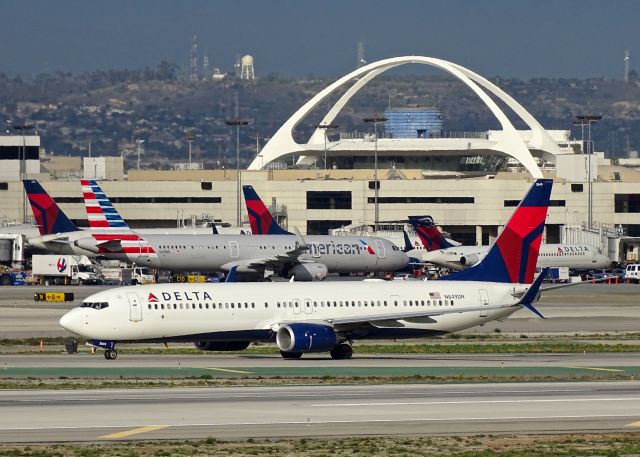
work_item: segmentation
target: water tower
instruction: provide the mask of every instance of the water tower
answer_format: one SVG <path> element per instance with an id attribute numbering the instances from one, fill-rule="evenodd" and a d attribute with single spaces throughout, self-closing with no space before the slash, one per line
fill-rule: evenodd
<path id="1" fill-rule="evenodd" d="M 254 60 L 253 56 L 249 55 L 244 55 L 241 59 L 241 73 L 240 78 L 242 79 L 251 80 L 255 79 L 254 66 Z"/>

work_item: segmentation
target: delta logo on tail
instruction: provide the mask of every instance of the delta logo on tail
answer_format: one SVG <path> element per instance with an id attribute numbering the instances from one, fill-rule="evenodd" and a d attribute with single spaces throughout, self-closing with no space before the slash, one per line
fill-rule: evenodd
<path id="1" fill-rule="evenodd" d="M 376 255 L 376 254 L 373 248 L 363 240 L 361 239 L 360 238 L 360 243 L 365 247 L 368 253 L 372 255 Z"/>
<path id="2" fill-rule="evenodd" d="M 151 303 L 156 303 L 158 302 L 158 298 L 152 293 L 149 293 L 148 298 L 148 302 Z"/>
<path id="3" fill-rule="evenodd" d="M 251 228 L 253 235 L 275 235 L 279 234 L 286 235 L 290 235 L 292 234 L 279 226 L 252 186 L 246 185 L 243 187 L 243 191 Z"/>
<path id="4" fill-rule="evenodd" d="M 409 216 L 409 222 L 413 227 L 421 241 L 425 249 L 430 252 L 431 251 L 453 247 L 453 244 L 449 243 L 438 228 L 437 225 L 431 216 Z"/>
<path id="5" fill-rule="evenodd" d="M 533 283 L 534 275 L 542 238 L 543 231 L 551 194 L 553 179 L 538 179 L 533 184 L 529 191 L 518 206 L 503 230 L 483 260 L 469 269 L 457 272 L 442 278 L 446 280 L 479 281 L 529 284 Z"/>
<path id="6" fill-rule="evenodd" d="M 33 212 L 40 234 L 44 236 L 52 234 L 79 231 L 78 227 L 72 222 L 68 218 L 44 189 L 37 180 L 24 180 L 23 184 Z"/>
<path id="7" fill-rule="evenodd" d="M 58 258 L 56 265 L 57 268 L 60 273 L 62 273 L 66 270 L 67 266 L 67 262 L 66 262 L 65 258 L 61 257 L 62 258 Z"/>

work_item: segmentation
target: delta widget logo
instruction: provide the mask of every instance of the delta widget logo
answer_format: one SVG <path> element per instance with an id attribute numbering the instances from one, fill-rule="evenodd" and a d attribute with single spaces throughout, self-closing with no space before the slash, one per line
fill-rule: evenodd
<path id="1" fill-rule="evenodd" d="M 365 247 L 366 247 L 368 253 L 372 255 L 374 255 L 376 254 L 372 247 L 368 245 L 365 241 L 361 240 L 359 240 L 361 244 Z"/>
<path id="2" fill-rule="evenodd" d="M 148 298 L 148 302 L 151 303 L 156 303 L 158 302 L 158 298 L 152 293 L 149 293 Z"/>
<path id="3" fill-rule="evenodd" d="M 66 270 L 67 264 L 66 260 L 63 258 L 59 258 L 57 261 L 56 266 L 59 272 L 62 273 Z"/>

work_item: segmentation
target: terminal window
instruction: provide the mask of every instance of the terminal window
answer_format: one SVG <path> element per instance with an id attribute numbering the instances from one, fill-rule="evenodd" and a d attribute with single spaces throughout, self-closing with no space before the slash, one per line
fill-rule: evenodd
<path id="1" fill-rule="evenodd" d="M 352 209 L 352 196 L 350 191 L 309 191 L 306 193 L 307 201 L 307 209 Z"/>
<path id="2" fill-rule="evenodd" d="M 0 182 L 0 190 L 8 190 L 8 183 L 6 182 Z"/>
<path id="3" fill-rule="evenodd" d="M 564 200 L 550 200 L 549 205 L 551 207 L 562 207 L 566 206 L 566 201 Z M 517 207 L 520 202 L 520 200 L 504 200 L 504 207 Z"/>
<path id="4" fill-rule="evenodd" d="M 462 197 L 444 196 L 434 197 L 412 196 L 406 196 L 402 197 L 378 197 L 378 204 L 417 204 L 421 203 L 442 204 L 474 204 L 474 197 Z M 370 205 L 375 203 L 375 197 L 368 197 L 367 201 Z"/>
<path id="5" fill-rule="evenodd" d="M 350 220 L 307 220 L 307 235 L 325 235 L 329 234 L 330 230 L 340 228 L 351 224 L 353 222 Z"/>
<path id="6" fill-rule="evenodd" d="M 583 192 L 583 184 L 579 184 L 573 183 L 575 184 L 571 184 L 571 191 L 574 192 Z"/>
<path id="7" fill-rule="evenodd" d="M 207 204 L 212 203 L 221 203 L 221 197 L 202 197 L 188 196 L 186 197 L 109 197 L 110 201 L 115 204 L 122 204 L 127 203 L 134 204 L 138 203 L 143 204 L 155 203 L 168 204 L 203 203 Z M 70 203 L 76 203 L 80 204 L 85 202 L 82 197 L 56 197 L 55 199 L 57 203 L 63 204 Z"/>
<path id="8" fill-rule="evenodd" d="M 208 181 L 209 182 L 205 181 L 201 182 L 201 190 L 212 190 L 212 182 Z"/>
<path id="9" fill-rule="evenodd" d="M 615 213 L 640 213 L 640 194 L 615 194 L 614 199 Z"/>

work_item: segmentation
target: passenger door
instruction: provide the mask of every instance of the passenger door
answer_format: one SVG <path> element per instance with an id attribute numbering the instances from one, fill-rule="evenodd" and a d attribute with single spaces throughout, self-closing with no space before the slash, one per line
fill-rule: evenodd
<path id="1" fill-rule="evenodd" d="M 230 241 L 229 243 L 230 255 L 231 258 L 238 258 L 239 256 L 239 249 L 238 242 L 234 241 Z"/>
<path id="2" fill-rule="evenodd" d="M 141 321 L 142 319 L 142 307 L 139 300 L 138 294 L 133 292 L 126 293 L 130 308 L 130 320 L 134 322 Z"/>
<path id="3" fill-rule="evenodd" d="M 375 240 L 376 252 L 378 258 L 383 260 L 386 256 L 385 246 L 383 242 L 380 240 Z"/>

